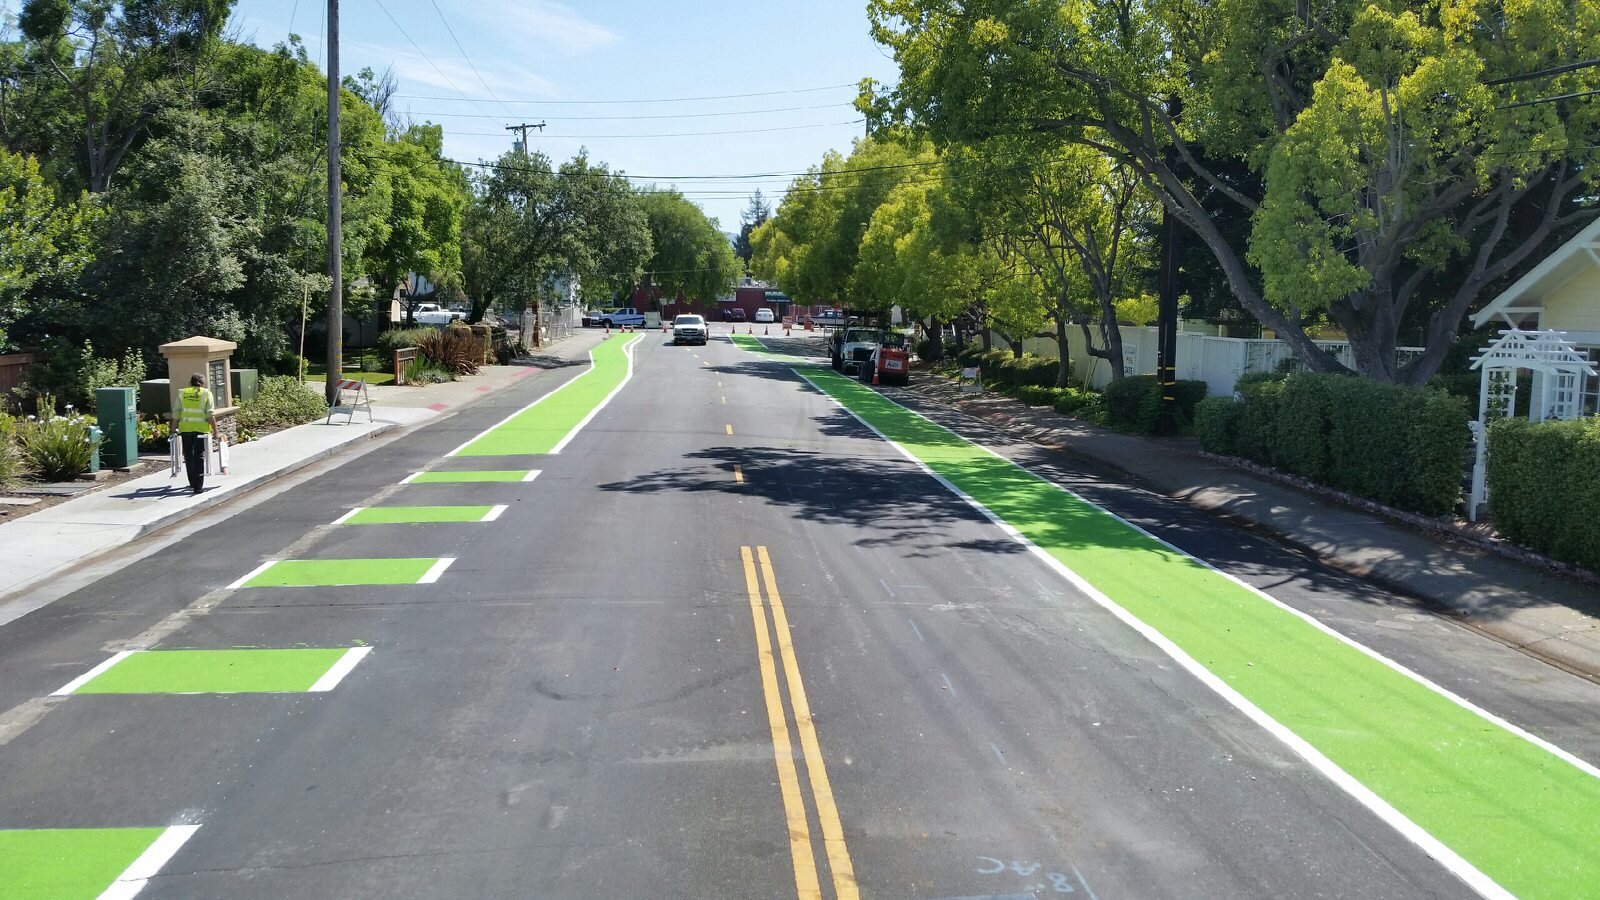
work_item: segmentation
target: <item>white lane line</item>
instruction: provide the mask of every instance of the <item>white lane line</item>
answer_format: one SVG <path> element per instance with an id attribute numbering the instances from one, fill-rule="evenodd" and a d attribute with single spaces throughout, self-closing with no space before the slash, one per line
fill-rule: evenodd
<path id="1" fill-rule="evenodd" d="M 902 445 L 892 440 L 843 403 L 840 407 L 923 471 L 976 510 L 1092 600 L 1163 651 L 1190 674 L 1294 752 L 1326 778 L 1480 894 L 1496 900 L 1514 900 L 1514 896 L 1441 841 L 1433 836 L 1344 770 L 1307 741 L 1263 711 L 1159 631 L 1140 620 L 978 501 L 928 466 Z M 901 405 L 905 411 L 944 430 L 961 440 L 979 447 L 1034 478 L 1068 494 L 1121 521 L 1119 517 L 977 444 L 919 413 Z M 826 395 L 816 383 L 796 369 L 796 374 Z M 1182 550 L 1172 546 L 1173 551 L 1194 559 Z M 1258 591 L 1278 606 L 1284 605 Z M 1395 663 L 1389 663 L 1399 671 L 1406 671 Z M 1455 696 L 1438 689 L 1445 696 Z"/>
<path id="2" fill-rule="evenodd" d="M 532 482 L 540 475 L 542 470 L 529 470 L 526 475 L 522 479 L 522 483 Z"/>
<path id="3" fill-rule="evenodd" d="M 508 510 L 508 505 L 494 505 L 482 518 L 480 522 L 486 523 L 495 521 Z"/>
<path id="4" fill-rule="evenodd" d="M 893 590 L 888 584 L 885 579 L 881 578 L 879 580 L 880 584 L 889 596 L 893 599 L 897 596 Z"/>
<path id="5" fill-rule="evenodd" d="M 511 421 L 530 409 L 542 403 L 551 397 L 591 374 L 595 371 L 594 358 L 594 350 L 590 349 L 589 356 L 590 367 L 586 370 L 523 407 L 512 413 L 499 422 L 463 443 L 444 456 L 453 457 L 470 445 L 491 432 Z"/>
<path id="6" fill-rule="evenodd" d="M 273 559 L 266 561 L 239 579 L 227 585 L 227 590 L 234 590 L 242 588 L 243 586 L 276 564 L 279 560 Z"/>
<path id="7" fill-rule="evenodd" d="M 568 434 L 551 449 L 550 454 L 559 454 L 592 419 L 596 417 L 631 380 L 634 372 L 634 349 L 643 338 L 636 338 L 624 345 L 624 352 L 627 362 L 627 369 L 623 379 L 604 399 L 570 430 Z"/>
<path id="8" fill-rule="evenodd" d="M 99 900 L 131 900 L 145 887 L 148 880 L 158 874 L 161 869 L 199 829 L 200 825 L 180 825 L 169 827 L 99 896 Z"/>
<path id="9" fill-rule="evenodd" d="M 941 676 L 947 689 L 953 699 L 957 697 L 957 693 L 950 679 L 947 674 L 941 672 Z"/>
<path id="10" fill-rule="evenodd" d="M 412 481 L 420 476 L 423 472 L 415 472 L 400 480 L 399 484 L 403 485 L 411 483 Z"/>
<path id="11" fill-rule="evenodd" d="M 309 688 L 309 692 L 325 692 L 330 691 L 363 659 L 372 651 L 373 647 L 357 647 L 350 649 L 326 672 Z"/>
<path id="12" fill-rule="evenodd" d="M 364 510 L 364 507 L 357 507 L 352 509 L 332 522 L 331 525 L 340 525 L 344 524 L 350 519 Z"/>
<path id="13" fill-rule="evenodd" d="M 912 629 L 918 638 L 920 642 L 926 642 L 924 637 L 914 620 L 907 619 Z"/>
<path id="14" fill-rule="evenodd" d="M 450 557 L 439 558 L 429 569 L 415 584 L 431 584 L 437 582 L 444 572 L 454 562 L 456 558 Z"/>
<path id="15" fill-rule="evenodd" d="M 58 697 L 67 696 L 72 694 L 93 679 L 113 667 L 132 654 L 132 651 L 120 651 L 71 681 L 50 695 Z"/>

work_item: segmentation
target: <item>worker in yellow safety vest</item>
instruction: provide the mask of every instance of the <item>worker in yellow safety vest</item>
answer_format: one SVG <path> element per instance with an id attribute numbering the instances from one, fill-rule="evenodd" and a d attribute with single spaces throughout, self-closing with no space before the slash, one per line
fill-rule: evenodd
<path id="1" fill-rule="evenodd" d="M 205 468 L 205 444 L 203 438 L 207 433 L 216 434 L 213 394 L 204 387 L 204 377 L 195 373 L 190 380 L 190 386 L 179 391 L 179 407 L 173 418 L 181 439 L 188 480 L 193 494 L 202 493 Z"/>

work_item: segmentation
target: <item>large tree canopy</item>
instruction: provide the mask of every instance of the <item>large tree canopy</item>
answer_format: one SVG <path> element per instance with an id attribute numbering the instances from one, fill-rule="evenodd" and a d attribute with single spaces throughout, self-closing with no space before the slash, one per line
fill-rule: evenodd
<path id="1" fill-rule="evenodd" d="M 901 69 L 897 109 L 942 145 L 1014 135 L 1094 147 L 1130 169 L 1207 245 L 1245 310 L 1282 335 L 1314 369 L 1337 370 L 1340 363 L 1313 343 L 1302 323 L 1323 313 L 1347 333 L 1361 373 L 1384 380 L 1420 383 L 1437 370 L 1465 314 L 1487 288 L 1593 212 L 1581 208 L 1600 135 L 1594 105 L 1581 98 L 1525 104 L 1527 100 L 1594 90 L 1600 71 L 1589 67 L 1534 80 L 1501 80 L 1597 55 L 1600 13 L 1588 0 L 1404 2 L 1340 0 L 1316 6 L 1282 0 L 1062 3 L 1057 0 L 870 0 L 874 36 L 893 50 Z M 1213 214 L 1218 198 L 1251 223 L 1248 252 L 1235 245 Z M 1408 322 L 1424 337 L 1426 353 L 1402 366 L 1394 350 Z M 1257 177 L 1253 191 L 1212 160 L 1241 159 Z"/>
<path id="2" fill-rule="evenodd" d="M 643 273 L 648 283 L 669 298 L 681 296 L 690 299 L 711 300 L 729 293 L 744 270 L 743 264 L 714 220 L 708 218 L 700 208 L 675 190 L 651 188 L 641 192 L 640 201 L 648 220 L 652 251 Z"/>

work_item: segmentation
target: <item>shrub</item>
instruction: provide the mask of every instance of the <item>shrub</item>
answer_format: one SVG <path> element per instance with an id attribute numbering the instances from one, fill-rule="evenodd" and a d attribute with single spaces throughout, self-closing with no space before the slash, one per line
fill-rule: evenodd
<path id="1" fill-rule="evenodd" d="M 1238 390 L 1242 400 L 1227 422 L 1209 421 L 1201 442 L 1226 442 L 1231 421 L 1233 452 L 1382 503 L 1430 515 L 1448 514 L 1459 500 L 1462 460 L 1468 438 L 1466 402 L 1441 392 L 1388 385 L 1350 376 L 1297 373 L 1285 379 L 1261 378 L 1240 379 Z M 1208 407 L 1208 416 L 1225 417 L 1218 407 Z"/>
<path id="2" fill-rule="evenodd" d="M 1154 375 L 1127 376 L 1109 384 L 1103 393 L 1105 406 L 1105 420 L 1107 425 L 1118 430 L 1144 434 L 1155 434 L 1159 432 L 1162 400 L 1160 387 Z M 1174 390 L 1179 428 L 1186 428 L 1193 420 L 1195 407 L 1206 394 L 1206 385 L 1203 381 L 1181 380 L 1176 383 Z"/>
<path id="3" fill-rule="evenodd" d="M 1065 415 L 1086 418 L 1090 412 L 1101 408 L 1102 398 L 1099 393 L 1069 387 L 1058 390 L 1052 406 L 1056 411 Z"/>
<path id="4" fill-rule="evenodd" d="M 0 488 L 4 488 L 15 482 L 21 473 L 21 460 L 16 444 L 17 420 L 6 414 L 0 412 Z"/>
<path id="5" fill-rule="evenodd" d="M 1494 422 L 1489 429 L 1487 478 L 1490 514 L 1496 529 L 1511 541 L 1564 561 L 1600 571 L 1600 540 L 1596 540 L 1595 525 L 1600 515 L 1600 418 L 1533 423 L 1526 420 L 1506 418 Z"/>
<path id="6" fill-rule="evenodd" d="M 143 451 L 164 451 L 168 449 L 171 429 L 169 421 L 161 418 L 140 418 L 137 423 L 137 434 L 138 450 Z"/>
<path id="7" fill-rule="evenodd" d="M 241 403 L 237 417 L 239 427 L 253 433 L 266 428 L 287 428 L 327 416 L 328 407 L 322 396 L 289 376 L 274 376 L 262 380 L 258 394 L 254 399 Z"/>
<path id="8" fill-rule="evenodd" d="M 474 333 L 467 327 L 451 327 L 440 330 L 433 330 L 418 343 L 422 358 L 457 377 L 475 374 L 481 365 L 483 358 L 483 348 Z"/>
<path id="9" fill-rule="evenodd" d="M 375 342 L 375 347 L 379 350 L 392 356 L 394 350 L 420 346 L 421 341 L 440 330 L 424 326 L 412 328 L 393 328 L 380 333 Z"/>
<path id="10" fill-rule="evenodd" d="M 1237 416 L 1235 439 L 1235 449 L 1238 454 L 1266 465 L 1275 465 L 1279 400 L 1283 389 L 1283 379 L 1279 377 L 1256 378 L 1248 375 L 1237 380 L 1236 391 L 1242 399 L 1242 407 Z"/>
<path id="11" fill-rule="evenodd" d="M 1060 389 L 1028 384 L 1016 386 L 1014 396 L 1028 406 L 1053 406 L 1057 398 Z"/>
<path id="12" fill-rule="evenodd" d="M 408 363 L 405 370 L 405 380 L 407 384 L 412 385 L 432 384 L 447 382 L 455 380 L 450 373 L 421 358 L 417 358 Z"/>
<path id="13" fill-rule="evenodd" d="M 974 342 L 961 349 L 956 355 L 956 360 L 964 367 L 979 365 L 981 358 L 985 352 L 981 342 Z"/>
<path id="14" fill-rule="evenodd" d="M 136 351 L 130 350 L 125 353 L 120 361 L 94 356 L 92 344 L 86 340 L 80 354 L 76 388 L 80 398 L 86 403 L 93 403 L 98 388 L 116 386 L 137 388 L 139 382 L 145 380 L 147 370 L 142 356 Z"/>
<path id="15" fill-rule="evenodd" d="M 1328 479 L 1331 421 L 1338 392 L 1334 379 L 1293 374 L 1283 380 L 1278 402 L 1278 413 L 1274 454 L 1280 466 L 1288 471 L 1319 482 Z"/>
<path id="16" fill-rule="evenodd" d="M 1205 397 L 1195 407 L 1194 430 L 1203 449 L 1213 453 L 1228 455 L 1236 453 L 1237 438 L 1243 405 L 1230 397 Z"/>
<path id="17" fill-rule="evenodd" d="M 45 481 L 70 481 L 88 469 L 93 451 L 88 425 L 82 417 L 53 417 L 26 423 L 18 432 L 17 441 L 25 466 Z"/>

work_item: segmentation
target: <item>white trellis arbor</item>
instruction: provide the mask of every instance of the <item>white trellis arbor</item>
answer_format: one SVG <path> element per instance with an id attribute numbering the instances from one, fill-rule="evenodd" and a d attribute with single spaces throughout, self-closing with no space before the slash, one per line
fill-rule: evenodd
<path id="1" fill-rule="evenodd" d="M 1476 444 L 1468 516 L 1475 521 L 1481 506 L 1487 499 L 1486 475 L 1487 425 L 1494 420 L 1517 415 L 1516 402 L 1519 373 L 1525 370 L 1532 374 L 1532 392 L 1526 416 L 1533 421 L 1578 418 L 1581 414 L 1586 379 L 1592 375 L 1600 376 L 1600 370 L 1558 330 L 1530 331 L 1513 328 L 1505 332 L 1475 358 L 1471 368 L 1481 371 L 1479 417 L 1470 425 Z"/>

